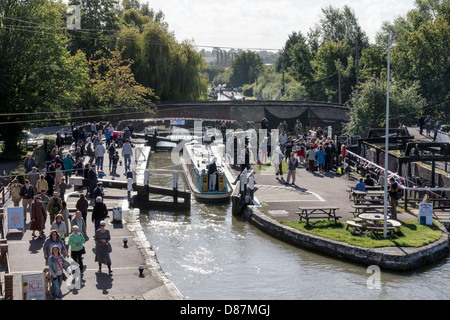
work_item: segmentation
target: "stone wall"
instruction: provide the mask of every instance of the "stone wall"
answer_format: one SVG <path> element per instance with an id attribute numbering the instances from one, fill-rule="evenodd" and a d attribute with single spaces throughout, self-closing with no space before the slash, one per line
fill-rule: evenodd
<path id="1" fill-rule="evenodd" d="M 398 248 L 394 247 L 378 248 L 372 249 L 359 247 L 327 239 L 299 231 L 295 229 L 281 224 L 261 212 L 255 207 L 247 207 L 244 213 L 244 217 L 251 223 L 255 225 L 263 231 L 273 236 L 282 240 L 304 248 L 309 249 L 339 258 L 343 258 L 347 260 L 365 265 L 376 265 L 383 269 L 387 269 L 399 271 L 406 271 L 418 268 L 438 261 L 448 256 L 449 250 L 449 240 L 447 231 L 441 225 L 442 235 L 440 240 L 432 244 L 419 248 Z"/>

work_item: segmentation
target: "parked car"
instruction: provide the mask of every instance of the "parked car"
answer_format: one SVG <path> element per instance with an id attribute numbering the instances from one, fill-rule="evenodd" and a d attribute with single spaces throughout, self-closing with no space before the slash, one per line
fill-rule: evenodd
<path id="1" fill-rule="evenodd" d="M 23 138 L 24 142 L 26 145 L 26 149 L 28 150 L 37 148 L 38 144 L 37 136 L 33 135 L 32 133 L 28 131 L 24 131 L 23 134 Z"/>

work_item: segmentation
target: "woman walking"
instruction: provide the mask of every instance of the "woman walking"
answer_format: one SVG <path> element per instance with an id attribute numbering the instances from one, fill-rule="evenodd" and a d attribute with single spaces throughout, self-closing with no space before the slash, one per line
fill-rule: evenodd
<path id="1" fill-rule="evenodd" d="M 63 270 L 67 270 L 68 266 L 70 265 L 68 261 L 62 256 L 60 248 L 55 244 L 51 249 L 51 254 L 48 260 L 49 271 L 51 276 L 52 286 L 51 293 L 55 300 L 61 300 L 62 298 L 61 286 L 63 281 Z"/>
<path id="2" fill-rule="evenodd" d="M 39 237 L 40 239 L 44 238 L 45 223 L 47 216 L 47 214 L 44 208 L 44 206 L 39 197 L 35 197 L 34 201 L 31 206 L 31 221 L 30 230 L 32 230 L 32 237 L 36 237 L 35 232 L 38 231 L 39 233 Z"/>
<path id="3" fill-rule="evenodd" d="M 324 168 L 326 153 L 323 147 L 323 145 L 320 145 L 319 149 L 317 152 L 317 161 L 319 168 L 319 172 L 323 174 Z"/>
<path id="4" fill-rule="evenodd" d="M 109 230 L 106 229 L 106 222 L 101 220 L 100 225 L 100 229 L 96 230 L 95 237 L 96 250 L 95 251 L 95 261 L 98 262 L 99 268 L 98 272 L 101 272 L 102 264 L 106 264 L 108 267 L 109 274 L 113 273 L 112 272 L 111 267 L 111 262 L 110 255 L 111 247 L 109 242 L 111 238 L 110 235 Z"/>
<path id="5" fill-rule="evenodd" d="M 68 241 L 68 245 L 70 246 L 71 254 L 72 259 L 79 264 L 80 271 L 83 272 L 84 270 L 82 255 L 85 252 L 84 247 L 85 240 L 83 235 L 79 230 L 78 226 L 74 225 L 72 228 L 73 231 L 70 235 Z"/>
<path id="6" fill-rule="evenodd" d="M 65 243 L 66 231 L 66 224 L 64 223 L 62 214 L 58 214 L 57 216 L 56 214 L 55 220 L 53 223 L 51 227 L 52 230 L 57 230 L 63 242 L 64 243 Z"/>

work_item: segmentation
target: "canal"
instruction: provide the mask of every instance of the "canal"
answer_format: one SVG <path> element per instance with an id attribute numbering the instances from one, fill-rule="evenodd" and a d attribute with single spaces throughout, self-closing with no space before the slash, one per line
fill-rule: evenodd
<path id="1" fill-rule="evenodd" d="M 141 212 L 141 223 L 145 233 L 156 254 L 162 268 L 170 279 L 186 299 L 201 300 L 221 300 L 260 299 L 277 300 L 312 299 L 374 299 L 391 300 L 395 299 L 416 300 L 436 299 L 441 300 L 450 298 L 450 258 L 432 266 L 406 273 L 374 272 L 366 267 L 319 254 L 290 245 L 265 234 L 255 227 L 231 214 L 231 204 L 213 205 L 199 203 L 193 200 L 190 214 L 159 211 Z M 172 164 L 169 153 L 159 152 L 153 154 L 149 168 L 151 172 L 151 184 L 172 187 L 172 171 L 182 169 Z M 180 191 L 187 188 L 180 177 L 179 184 Z"/>

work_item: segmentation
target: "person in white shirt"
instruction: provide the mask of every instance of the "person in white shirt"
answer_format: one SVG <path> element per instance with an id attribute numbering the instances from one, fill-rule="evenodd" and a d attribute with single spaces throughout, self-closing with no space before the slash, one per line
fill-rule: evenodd
<path id="1" fill-rule="evenodd" d="M 100 141 L 95 150 L 96 163 L 98 168 L 103 171 L 103 165 L 104 155 L 106 152 L 106 148 L 104 147 L 102 142 Z"/>
<path id="2" fill-rule="evenodd" d="M 132 147 L 130 143 L 129 139 L 126 139 L 125 143 L 122 147 L 122 155 L 124 159 L 125 165 L 125 171 L 130 170 L 132 151 Z"/>

